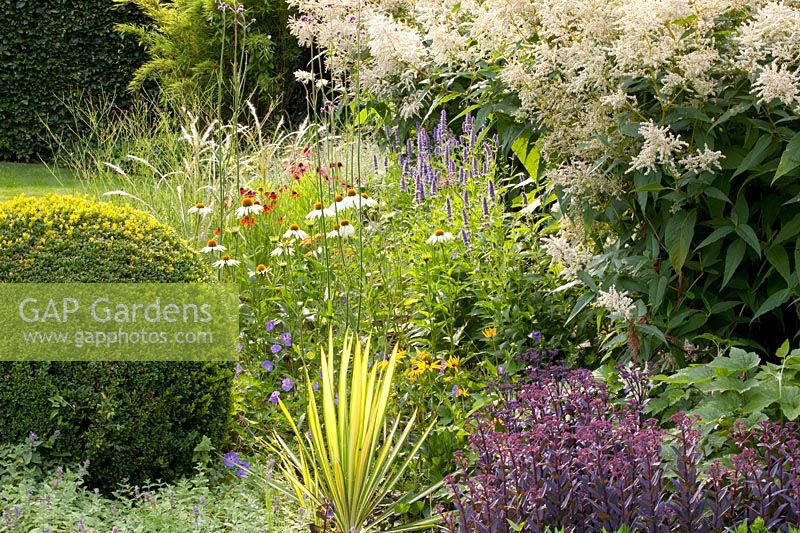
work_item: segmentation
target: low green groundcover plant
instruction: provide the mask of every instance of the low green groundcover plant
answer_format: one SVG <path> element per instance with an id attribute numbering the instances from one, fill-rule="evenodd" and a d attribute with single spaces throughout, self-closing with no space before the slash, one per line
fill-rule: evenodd
<path id="1" fill-rule="evenodd" d="M 120 481 L 170 480 L 191 472 L 193 450 L 205 434 L 216 448 L 225 442 L 229 412 L 232 365 L 219 363 L 167 362 L 0 362 L 0 444 L 15 444 L 28 437 L 45 439 L 58 435 L 51 452 L 69 462 L 89 461 L 88 485 L 108 490 Z M 208 270 L 168 227 L 133 209 L 70 196 L 47 196 L 37 199 L 22 197 L 0 205 L 0 283 L 69 282 L 198 282 L 212 279 Z"/>
<path id="2" fill-rule="evenodd" d="M 259 478 L 271 475 L 270 468 L 252 467 L 253 475 L 241 477 L 230 475 L 220 480 L 219 473 L 207 467 L 210 455 L 197 450 L 198 472 L 193 476 L 172 484 L 152 484 L 140 486 L 121 486 L 110 499 L 86 487 L 86 469 L 81 465 L 70 466 L 46 460 L 43 453 L 54 442 L 29 439 L 11 446 L 0 446 L 0 531 L 18 532 L 77 531 L 153 531 L 182 533 L 188 531 L 258 531 L 266 533 L 286 533 L 303 531 L 303 518 L 294 507 L 261 484 Z"/>

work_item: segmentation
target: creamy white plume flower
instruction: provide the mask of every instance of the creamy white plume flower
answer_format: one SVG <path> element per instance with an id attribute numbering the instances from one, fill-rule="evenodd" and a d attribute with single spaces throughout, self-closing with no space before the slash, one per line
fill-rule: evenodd
<path id="1" fill-rule="evenodd" d="M 607 291 L 600 290 L 592 306 L 599 308 L 603 308 L 609 311 L 611 318 L 629 321 L 633 319 L 635 307 L 634 303 L 626 291 L 618 291 L 615 286 L 611 286 Z"/>
<path id="2" fill-rule="evenodd" d="M 713 172 L 721 169 L 721 160 L 725 158 L 721 151 L 715 151 L 710 149 L 706 144 L 703 150 L 698 150 L 695 154 L 687 156 L 679 161 L 680 165 L 685 167 L 687 171 L 699 173 L 704 171 L 709 172 Z"/>
<path id="3" fill-rule="evenodd" d="M 304 84 L 311 82 L 314 78 L 312 73 L 307 71 L 302 70 L 298 70 L 294 72 L 294 76 L 297 81 Z"/>
<path id="4" fill-rule="evenodd" d="M 790 108 L 800 105 L 800 77 L 797 72 L 792 72 L 784 65 L 778 65 L 775 61 L 762 69 L 753 85 L 753 91 L 759 99 L 759 103 L 767 104 L 777 99 Z"/>
<path id="5" fill-rule="evenodd" d="M 659 127 L 651 119 L 639 127 L 639 133 L 645 138 L 640 152 L 632 161 L 627 173 L 642 169 L 646 175 L 655 170 L 657 166 L 675 167 L 675 156 L 689 145 L 681 140 L 679 135 L 672 134 L 667 126 Z"/>
<path id="6" fill-rule="evenodd" d="M 584 269 L 592 259 L 592 254 L 586 249 L 585 245 L 563 228 L 559 233 L 547 236 L 541 239 L 541 243 L 545 251 L 551 258 L 551 265 L 559 267 L 559 275 L 566 279 L 575 279 L 578 272 Z"/>

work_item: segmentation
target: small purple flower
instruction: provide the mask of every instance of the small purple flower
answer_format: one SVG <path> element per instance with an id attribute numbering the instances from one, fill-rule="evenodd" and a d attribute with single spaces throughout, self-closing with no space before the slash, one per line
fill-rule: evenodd
<path id="1" fill-rule="evenodd" d="M 229 468 L 237 466 L 239 463 L 239 456 L 235 451 L 231 451 L 224 454 L 223 458 L 223 462 L 224 466 Z"/>
<path id="2" fill-rule="evenodd" d="M 441 360 L 440 363 L 439 376 L 444 375 L 446 367 L 446 362 L 445 360 Z"/>
<path id="3" fill-rule="evenodd" d="M 276 404 L 280 401 L 280 392 L 278 391 L 273 391 L 269 397 L 269 401 Z"/>
<path id="4" fill-rule="evenodd" d="M 243 349 L 243 345 L 242 343 L 238 343 L 237 346 L 237 352 L 241 353 Z"/>
<path id="5" fill-rule="evenodd" d="M 291 391 L 294 387 L 294 383 L 292 379 L 288 377 L 282 380 L 281 384 L 281 388 L 286 392 L 287 392 Z"/>
<path id="6" fill-rule="evenodd" d="M 531 333 L 531 337 L 535 343 L 537 343 L 541 341 L 542 337 L 542 333 L 538 331 L 534 331 Z"/>
<path id="7" fill-rule="evenodd" d="M 319 383 L 318 381 L 314 381 L 312 385 L 312 388 L 314 392 L 318 392 L 319 390 Z"/>
<path id="8" fill-rule="evenodd" d="M 268 372 L 272 372 L 274 369 L 274 365 L 272 361 L 268 360 L 264 360 L 261 364 L 261 366 L 264 370 Z"/>
<path id="9" fill-rule="evenodd" d="M 451 392 L 452 395 L 457 397 L 458 396 L 458 392 L 459 390 L 458 385 L 453 385 Z"/>
<path id="10" fill-rule="evenodd" d="M 235 372 L 235 377 L 238 377 L 242 372 L 241 362 L 237 362 Z"/>
<path id="11" fill-rule="evenodd" d="M 270 349 L 271 351 L 271 353 L 276 354 L 282 351 L 283 347 L 278 344 L 273 344 Z"/>
<path id="12" fill-rule="evenodd" d="M 235 473 L 236 476 L 240 478 L 246 477 L 249 473 L 250 463 L 249 461 L 244 460 L 239 463 L 239 467 Z"/>
<path id="13" fill-rule="evenodd" d="M 273 331 L 274 330 L 276 325 L 274 321 L 272 320 L 268 320 L 265 326 L 266 331 L 269 332 Z"/>
<path id="14" fill-rule="evenodd" d="M 39 439 L 38 435 L 35 433 L 31 431 L 29 435 L 29 440 L 32 442 L 37 442 Z"/>
<path id="15" fill-rule="evenodd" d="M 337 392 L 334 396 L 334 405 L 337 406 L 338 406 L 339 400 L 338 394 Z"/>
<path id="16" fill-rule="evenodd" d="M 291 347 L 292 345 L 292 336 L 290 332 L 285 332 L 281 334 L 281 341 L 285 347 Z"/>

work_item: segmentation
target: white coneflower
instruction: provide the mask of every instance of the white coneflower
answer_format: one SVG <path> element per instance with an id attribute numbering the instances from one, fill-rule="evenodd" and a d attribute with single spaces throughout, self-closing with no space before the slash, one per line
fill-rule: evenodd
<path id="1" fill-rule="evenodd" d="M 359 202 L 360 198 L 356 190 L 351 188 L 347 191 L 346 195 L 342 201 L 343 208 L 348 209 L 358 207 Z"/>
<path id="2" fill-rule="evenodd" d="M 429 244 L 435 244 L 448 242 L 453 240 L 454 238 L 453 234 L 445 231 L 441 229 L 436 229 L 432 235 L 425 241 Z"/>
<path id="3" fill-rule="evenodd" d="M 340 236 L 339 232 L 340 228 L 340 224 L 335 224 L 332 228 L 332 230 L 327 234 L 327 238 L 332 239 L 336 238 Z"/>
<path id="4" fill-rule="evenodd" d="M 260 214 L 263 210 L 263 206 L 256 204 L 252 197 L 244 197 L 241 202 L 241 206 L 236 210 L 236 214 L 238 218 L 242 218 Z"/>
<path id="5" fill-rule="evenodd" d="M 214 239 L 207 240 L 207 245 L 201 249 L 201 253 L 223 252 L 227 248 L 220 244 Z"/>
<path id="6" fill-rule="evenodd" d="M 201 202 L 198 202 L 188 209 L 188 213 L 194 214 L 198 214 L 200 216 L 204 216 L 212 212 L 212 206 L 205 204 Z"/>
<path id="7" fill-rule="evenodd" d="M 330 211 L 324 207 L 324 205 L 320 202 L 316 202 L 313 207 L 313 210 L 308 213 L 305 218 L 308 223 L 314 223 L 317 219 L 331 216 Z"/>
<path id="8" fill-rule="evenodd" d="M 272 251 L 270 255 L 274 257 L 278 257 L 286 255 L 292 255 L 294 252 L 294 248 L 287 244 L 282 244 L 284 245 L 279 245 Z"/>
<path id="9" fill-rule="evenodd" d="M 308 235 L 305 231 L 301 230 L 299 224 L 291 224 L 288 229 L 283 236 L 285 239 L 289 239 L 302 240 L 308 237 Z"/>
<path id="10" fill-rule="evenodd" d="M 361 193 L 360 197 L 356 197 L 355 204 L 357 207 L 364 208 L 370 208 L 378 206 L 380 204 L 376 200 L 369 197 L 367 193 Z"/>
<path id="11" fill-rule="evenodd" d="M 333 213 L 334 215 L 339 212 L 346 210 L 349 206 L 349 201 L 339 194 L 337 194 L 334 199 L 334 203 L 329 207 L 329 212 Z"/>
<path id="12" fill-rule="evenodd" d="M 249 271 L 249 276 L 251 277 L 264 276 L 268 273 L 268 268 L 263 264 L 258 264 L 253 271 Z"/>
<path id="13" fill-rule="evenodd" d="M 343 239 L 347 239 L 352 238 L 355 234 L 355 230 L 348 219 L 342 219 L 339 224 L 338 235 Z"/>
<path id="14" fill-rule="evenodd" d="M 230 256 L 224 254 L 220 259 L 213 264 L 213 266 L 220 269 L 226 267 L 235 267 L 240 265 L 240 261 L 234 259 Z"/>

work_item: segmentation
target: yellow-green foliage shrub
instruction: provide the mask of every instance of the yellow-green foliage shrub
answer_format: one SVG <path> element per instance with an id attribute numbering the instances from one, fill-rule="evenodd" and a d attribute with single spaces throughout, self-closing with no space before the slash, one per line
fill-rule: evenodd
<path id="1" fill-rule="evenodd" d="M 215 446 L 222 446 L 226 437 L 233 366 L 227 363 L 171 362 L 0 362 L 0 443 L 18 443 L 32 432 L 44 439 L 60 431 L 53 452 L 62 455 L 65 463 L 89 460 L 89 484 L 110 490 L 118 481 L 170 480 L 192 471 L 193 450 L 206 434 Z M 37 199 L 22 197 L 0 204 L 0 283 L 133 282 L 170 283 L 211 281 L 211 274 L 194 251 L 187 247 L 171 230 L 148 215 L 133 209 L 73 196 L 48 196 Z"/>

